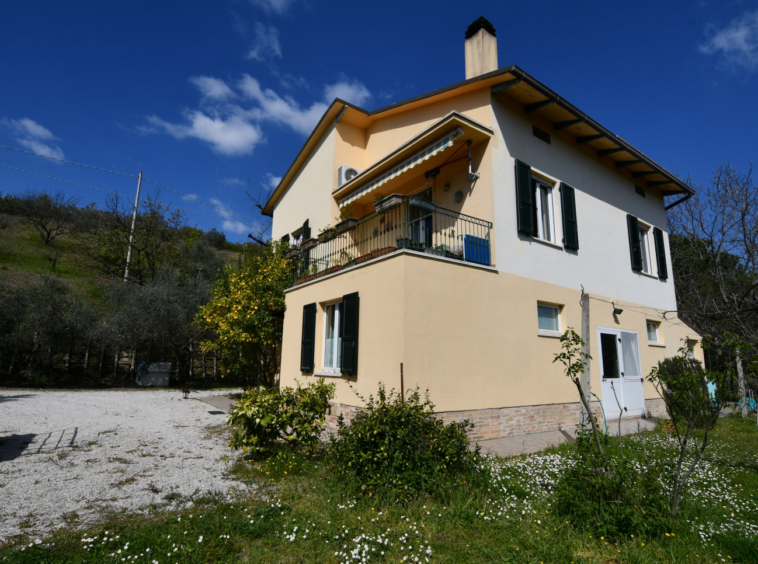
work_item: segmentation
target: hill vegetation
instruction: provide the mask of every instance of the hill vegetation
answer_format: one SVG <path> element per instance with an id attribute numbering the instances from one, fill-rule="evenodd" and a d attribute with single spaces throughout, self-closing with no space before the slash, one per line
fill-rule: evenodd
<path id="1" fill-rule="evenodd" d="M 84 207 L 58 193 L 30 192 L 0 197 L 0 385 L 117 385 L 133 379 L 142 362 L 173 362 L 173 381 L 210 385 L 222 381 L 218 359 L 199 350 L 198 342 L 216 338 L 194 322 L 198 308 L 207 302 L 220 269 L 245 252 L 255 252 L 251 245 L 232 244 L 216 229 L 207 232 L 188 226 L 183 215 L 150 198 L 142 203 L 134 231 L 128 281 L 124 284 L 124 270 L 131 226 L 131 211 L 114 198 L 101 210 L 92 205 Z"/>

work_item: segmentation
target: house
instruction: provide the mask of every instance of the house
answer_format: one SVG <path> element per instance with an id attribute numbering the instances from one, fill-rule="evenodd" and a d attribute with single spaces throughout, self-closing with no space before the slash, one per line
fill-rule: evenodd
<path id="1" fill-rule="evenodd" d="M 498 68 L 496 30 L 482 17 L 469 26 L 465 35 L 466 80 L 371 112 L 337 99 L 328 108 L 263 209 L 273 219 L 272 238 L 288 241 L 295 271 L 292 287 L 287 290 L 280 379 L 282 386 L 324 377 L 337 384 L 333 413 L 351 413 L 362 404 L 357 395 L 375 392 L 379 381 L 399 390 L 403 364 L 405 388 L 428 389 L 443 419 L 475 421 L 474 438 L 489 438 L 575 426 L 580 416 L 577 392 L 553 358 L 561 350 L 560 335 L 569 326 L 584 334 L 593 358 L 589 372 L 594 410 L 611 418 L 661 414 L 663 405 L 644 377 L 663 358 L 674 355 L 686 340 L 700 356 L 699 336 L 677 319 L 665 209 L 692 195 L 691 187 L 516 66 Z"/>

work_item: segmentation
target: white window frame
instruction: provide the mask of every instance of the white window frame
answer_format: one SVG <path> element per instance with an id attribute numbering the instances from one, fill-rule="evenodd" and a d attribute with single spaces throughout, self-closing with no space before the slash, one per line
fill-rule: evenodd
<path id="1" fill-rule="evenodd" d="M 341 375 L 341 370 L 339 366 L 339 334 L 341 321 L 341 307 L 342 301 L 335 301 L 324 305 L 324 325 L 323 336 L 322 359 L 322 371 L 316 375 Z M 335 307 L 335 333 L 336 337 L 333 344 L 333 357 L 335 366 L 327 367 L 325 363 L 327 356 L 327 333 L 329 322 L 328 308 Z"/>
<path id="2" fill-rule="evenodd" d="M 303 232 L 302 227 L 291 234 L 291 246 L 299 246 L 302 242 L 302 236 Z"/>
<path id="3" fill-rule="evenodd" d="M 660 325 L 657 321 L 646 320 L 646 326 L 648 337 L 648 343 L 651 345 L 662 345 L 660 338 Z M 653 340 L 650 339 L 650 331 L 649 329 L 651 325 L 655 328 L 655 339 Z"/>
<path id="4" fill-rule="evenodd" d="M 538 318 L 537 316 L 538 324 L 538 336 L 555 337 L 560 337 L 561 335 L 562 324 L 561 323 L 561 311 L 562 307 L 558 305 L 540 302 L 537 303 L 538 309 Z M 555 310 L 558 329 L 557 331 L 553 330 L 547 330 L 539 328 L 539 307 L 543 307 L 548 308 Z"/>
<path id="5" fill-rule="evenodd" d="M 652 259 L 650 251 L 649 239 L 650 239 L 649 235 L 651 227 L 648 225 L 638 221 L 638 234 L 642 258 L 642 272 L 650 276 L 653 276 L 652 269 Z"/>
<path id="6" fill-rule="evenodd" d="M 536 204 L 538 233 L 536 238 L 554 245 L 558 244 L 556 240 L 555 218 L 554 205 L 554 186 L 548 182 L 538 178 L 533 178 Z M 546 197 L 548 221 L 549 222 L 547 234 L 543 220 L 543 213 L 542 194 L 543 190 L 547 193 Z"/>
<path id="7" fill-rule="evenodd" d="M 698 360 L 697 358 L 696 351 L 697 341 L 692 339 L 686 339 L 686 346 L 688 350 L 688 358 L 694 360 Z"/>

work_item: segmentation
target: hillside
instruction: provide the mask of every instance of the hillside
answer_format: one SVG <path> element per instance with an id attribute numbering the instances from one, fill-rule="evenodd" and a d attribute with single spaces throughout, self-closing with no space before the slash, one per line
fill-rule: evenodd
<path id="1" fill-rule="evenodd" d="M 54 243 L 46 245 L 42 243 L 40 236 L 34 228 L 24 222 L 22 217 L 0 213 L 0 281 L 10 287 L 15 288 L 25 285 L 34 279 L 45 274 L 54 274 L 67 282 L 71 287 L 79 290 L 84 296 L 94 299 L 99 297 L 107 280 L 83 267 L 81 258 L 78 254 L 77 237 L 86 237 L 86 235 L 64 235 L 55 239 Z M 223 249 L 216 252 L 225 264 L 237 257 L 237 251 Z M 52 259 L 56 255 L 55 268 L 52 269 Z"/>

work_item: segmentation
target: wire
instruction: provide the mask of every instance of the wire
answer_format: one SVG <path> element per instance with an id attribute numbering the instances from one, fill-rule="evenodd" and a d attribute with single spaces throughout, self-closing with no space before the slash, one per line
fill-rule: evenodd
<path id="1" fill-rule="evenodd" d="M 153 185 L 160 188 L 167 190 L 183 197 L 187 199 L 193 200 L 206 206 L 216 209 L 225 213 L 237 216 L 242 218 L 248 221 L 254 222 L 255 220 L 221 207 L 207 203 L 195 197 L 190 195 L 184 194 L 159 183 L 152 181 L 143 178 L 143 181 Z"/>
<path id="2" fill-rule="evenodd" d="M 123 176 L 134 178 L 138 178 L 137 175 L 130 174 L 98 167 L 54 157 L 33 152 L 12 147 L 3 145 L 0 145 L 0 148 L 11 150 L 52 160 L 66 163 L 106 172 Z"/>
<path id="3" fill-rule="evenodd" d="M 103 192 L 113 194 L 127 198 L 129 198 L 129 196 L 117 192 L 99 188 L 92 186 L 59 178 L 35 172 L 7 165 L 0 163 L 0 166 L 11 169 L 31 174 L 42 177 L 59 181 L 79 186 L 84 187 Z"/>
<path id="4" fill-rule="evenodd" d="M 8 146 L 0 145 L 1 148 L 44 158 L 51 160 L 72 164 L 92 169 L 137 179 L 138 175 L 130 174 L 76 162 L 37 153 Z M 230 214 L 244 219 L 255 224 L 255 220 L 224 208 L 207 203 L 193 196 L 174 190 L 163 185 L 143 178 L 143 181 L 174 193 L 188 199 L 218 210 L 226 214 Z M 45 176 L 38 173 L 34 173 L 29 171 L 24 171 L 36 175 Z M 90 187 L 97 190 L 101 189 Z M 192 212 L 196 214 L 201 212 Z"/>
<path id="5" fill-rule="evenodd" d="M 96 187 L 52 176 L 39 173 L 0 163 L 0 166 L 10 169 L 50 179 L 107 193 L 117 195 L 126 198 L 132 198 L 130 196 L 117 192 Z M 243 222 L 238 220 L 219 216 L 182 208 L 179 208 L 168 204 L 169 207 L 174 207 L 174 209 L 182 211 L 206 216 L 227 221 L 234 221 L 248 226 L 255 227 L 256 225 L 253 220 L 248 220 L 252 222 L 252 223 Z M 225 210 L 221 210 L 227 213 L 232 213 Z"/>

